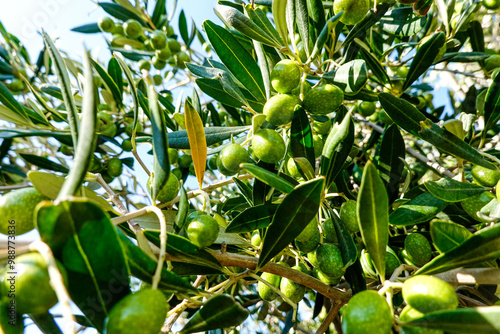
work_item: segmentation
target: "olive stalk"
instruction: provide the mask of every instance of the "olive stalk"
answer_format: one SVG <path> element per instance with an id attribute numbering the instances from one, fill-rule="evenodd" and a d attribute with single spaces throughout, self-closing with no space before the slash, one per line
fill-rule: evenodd
<path id="1" fill-rule="evenodd" d="M 65 286 L 63 278 L 57 267 L 52 251 L 47 244 L 40 240 L 37 240 L 29 245 L 30 250 L 35 250 L 39 252 L 47 264 L 50 279 L 50 283 L 56 294 L 58 300 L 61 304 L 62 308 L 62 316 L 66 323 L 63 329 L 63 333 L 67 333 L 70 334 L 75 333 L 75 325 L 76 320 L 70 306 L 70 300 L 69 294 Z"/>

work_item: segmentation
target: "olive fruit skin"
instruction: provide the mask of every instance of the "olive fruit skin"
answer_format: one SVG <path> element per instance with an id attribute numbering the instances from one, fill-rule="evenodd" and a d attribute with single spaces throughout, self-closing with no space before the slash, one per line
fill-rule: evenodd
<path id="1" fill-rule="evenodd" d="M 116 177 L 122 174 L 123 170 L 123 165 L 122 161 L 118 158 L 113 158 L 109 160 L 108 163 L 107 167 L 108 173 L 111 177 Z"/>
<path id="2" fill-rule="evenodd" d="M 278 294 L 263 282 L 259 281 L 257 286 L 257 290 L 259 295 L 263 300 L 270 301 L 275 300 Z M 265 272 L 261 275 L 261 278 L 273 285 L 275 287 L 279 289 L 280 287 L 281 277 L 278 275 L 273 274 Z"/>
<path id="3" fill-rule="evenodd" d="M 155 334 L 159 333 L 164 322 L 169 308 L 167 299 L 160 290 L 144 289 L 133 294 L 129 294 L 114 305 L 105 321 L 105 334 L 120 334 L 124 333 L 131 334 Z"/>
<path id="4" fill-rule="evenodd" d="M 190 241 L 196 245 L 200 248 L 203 248 L 209 246 L 215 242 L 218 236 L 219 232 L 219 227 L 217 221 L 209 215 L 200 215 L 194 219 L 187 225 L 186 230 L 187 235 Z"/>
<path id="5" fill-rule="evenodd" d="M 133 19 L 129 19 L 123 24 L 123 28 L 126 36 L 132 38 L 137 38 L 142 35 L 143 31 L 142 26 L 138 21 Z"/>
<path id="6" fill-rule="evenodd" d="M 404 242 L 405 252 L 411 262 L 420 267 L 429 262 L 432 257 L 432 251 L 431 246 L 428 240 L 422 234 L 416 233 L 411 233 L 406 237 Z"/>
<path id="7" fill-rule="evenodd" d="M 238 144 L 232 143 L 224 148 L 219 155 L 219 159 L 224 167 L 231 172 L 235 173 L 239 172 L 240 168 L 240 164 L 248 161 L 249 157 L 247 150 Z"/>
<path id="8" fill-rule="evenodd" d="M 151 64 L 148 60 L 142 59 L 138 62 L 139 69 L 142 71 L 143 70 L 150 71 L 151 69 Z"/>
<path id="9" fill-rule="evenodd" d="M 357 214 L 356 210 L 357 202 L 353 200 L 346 201 L 348 202 L 343 203 L 340 209 L 339 215 L 341 220 L 344 224 L 347 230 L 351 233 L 356 233 L 360 231 L 359 226 L 357 219 Z"/>
<path id="10" fill-rule="evenodd" d="M 334 13 L 337 14 L 344 10 L 344 13 L 340 19 L 340 21 L 346 25 L 352 25 L 356 24 L 362 20 L 369 11 L 370 4 L 370 0 L 335 0 L 333 5 Z"/>
<path id="11" fill-rule="evenodd" d="M 277 92 L 282 93 L 288 93 L 298 86 L 300 80 L 301 72 L 298 66 L 291 60 L 282 60 L 277 63 L 271 72 L 271 85 Z"/>
<path id="12" fill-rule="evenodd" d="M 159 194 L 158 192 L 157 200 L 161 202 L 168 202 L 172 200 L 176 197 L 178 193 L 180 188 L 180 184 L 178 178 L 172 173 L 170 173 L 167 182 L 164 187 L 160 190 Z"/>
<path id="13" fill-rule="evenodd" d="M 15 227 L 15 234 L 18 235 L 24 234 L 34 229 L 35 225 L 34 214 L 36 206 L 42 201 L 49 199 L 40 193 L 34 188 L 25 188 L 12 191 L 0 197 L 0 217 L 2 217 L 0 224 L 0 233 L 6 235 L 14 231 L 13 226 Z M 9 221 L 15 221 L 15 225 L 10 224 Z"/>
<path id="14" fill-rule="evenodd" d="M 306 291 L 306 287 L 302 285 L 292 281 L 287 278 L 283 277 L 280 283 L 280 291 L 293 302 L 296 303 L 300 302 L 304 296 Z M 297 270 L 304 272 L 304 269 L 300 266 L 295 266 L 291 268 Z"/>
<path id="15" fill-rule="evenodd" d="M 167 45 L 167 37 L 163 31 L 159 30 L 155 30 L 151 35 L 151 43 L 152 45 L 155 50 L 159 50 L 164 49 Z"/>
<path id="16" fill-rule="evenodd" d="M 300 100 L 297 96 L 285 94 L 278 94 L 269 99 L 264 106 L 263 113 L 267 116 L 266 119 L 268 122 L 276 126 L 281 126 L 290 123 L 293 117 L 294 113 L 295 106 L 301 104 Z"/>
<path id="17" fill-rule="evenodd" d="M 178 161 L 179 162 L 177 162 L 180 168 L 189 168 L 193 160 L 192 161 L 192 156 L 188 154 L 184 154 L 181 156 L 179 156 Z"/>
<path id="18" fill-rule="evenodd" d="M 38 253 L 27 253 L 16 257 L 16 264 L 15 287 L 16 311 L 20 314 L 41 314 L 46 312 L 58 302 L 57 296 L 50 283 L 50 279 L 46 263 L 42 256 Z M 3 295 L 7 295 L 11 288 L 12 281 L 10 281 L 11 275 L 5 271 L 1 288 Z M 58 264 L 59 269 L 63 277 L 66 278 L 66 273 L 63 267 Z"/>
<path id="19" fill-rule="evenodd" d="M 172 54 L 169 48 L 168 47 L 164 47 L 166 48 L 156 50 L 155 55 L 160 61 L 166 61 L 170 58 Z"/>
<path id="20" fill-rule="evenodd" d="M 359 113 L 364 117 L 368 117 L 374 114 L 376 110 L 375 102 L 363 101 L 359 103 L 356 109 L 358 113 Z"/>
<path id="21" fill-rule="evenodd" d="M 424 314 L 436 311 L 457 309 L 458 303 L 458 298 L 453 288 L 449 284 L 438 278 L 426 275 L 419 275 L 409 278 L 404 282 L 402 290 L 402 295 L 405 301 L 413 308 Z"/>
<path id="22" fill-rule="evenodd" d="M 305 96 L 303 102 L 303 106 L 308 113 L 315 115 L 325 115 L 330 113 L 334 111 L 341 105 L 344 98 L 344 94 L 342 90 L 338 87 L 332 84 L 326 84 L 311 89 Z"/>
<path id="23" fill-rule="evenodd" d="M 356 294 L 351 298 L 344 311 L 342 322 L 342 327 L 344 334 L 358 334 L 362 333 L 379 334 L 391 334 L 392 322 L 393 321 L 390 308 L 386 300 L 375 291 L 371 290 L 366 290 Z"/>
<path id="24" fill-rule="evenodd" d="M 475 181 L 479 184 L 483 186 L 489 187 L 493 187 L 499 182 L 500 178 L 500 172 L 483 167 L 478 165 L 474 165 L 471 170 L 471 173 L 474 180 Z"/>
<path id="25" fill-rule="evenodd" d="M 285 142 L 281 136 L 276 131 L 269 129 L 262 129 L 255 133 L 252 140 L 252 146 L 253 154 L 259 159 L 267 163 L 274 164 L 282 160 L 285 154 L 286 150 Z"/>
<path id="26" fill-rule="evenodd" d="M 318 261 L 320 270 L 327 275 L 333 278 L 338 278 L 342 277 L 344 273 L 343 266 L 344 266 L 343 262 L 339 248 L 335 245 L 330 243 L 325 243 L 317 248 L 316 252 L 316 256 Z"/>
<path id="27" fill-rule="evenodd" d="M 109 17 L 103 17 L 99 19 L 98 23 L 98 27 L 99 27 L 101 31 L 106 32 L 111 32 L 114 30 L 115 26 L 114 21 Z"/>

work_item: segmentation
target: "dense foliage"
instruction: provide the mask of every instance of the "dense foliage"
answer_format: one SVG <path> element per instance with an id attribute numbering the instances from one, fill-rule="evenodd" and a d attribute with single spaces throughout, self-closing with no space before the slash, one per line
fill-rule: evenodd
<path id="1" fill-rule="evenodd" d="M 34 62 L 19 39 L 0 24 L 0 229 L 8 243 L 2 254 L 0 327 L 7 333 L 21 333 L 28 317 L 45 333 L 71 333 L 89 327 L 105 333 L 212 332 L 246 332 L 441 333 L 500 333 L 499 293 L 500 221 L 499 183 L 500 57 L 497 53 L 499 2 L 492 0 L 388 0 L 372 3 L 367 0 L 291 0 L 219 1 L 215 10 L 221 22 L 188 23 L 189 11 L 176 11 L 177 0 L 98 2 L 106 16 L 97 22 L 72 29 L 82 34 L 101 34 L 111 49 L 110 59 L 92 59 L 89 53 L 68 55 L 57 48 L 48 33 L 40 32 L 45 45 Z M 37 240 L 25 247 L 16 244 L 16 236 L 37 229 Z M 171 25 L 173 15 L 178 15 L 178 26 Z M 82 311 L 74 315 L 70 302 Z"/>

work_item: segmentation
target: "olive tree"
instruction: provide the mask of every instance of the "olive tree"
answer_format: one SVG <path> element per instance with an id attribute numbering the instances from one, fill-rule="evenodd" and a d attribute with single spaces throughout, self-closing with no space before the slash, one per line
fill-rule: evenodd
<path id="1" fill-rule="evenodd" d="M 109 59 L 92 59 L 89 52 L 67 54 L 57 48 L 49 35 L 42 30 L 44 49 L 32 59 L 22 42 L 0 25 L 0 192 L 0 231 L 8 241 L 2 255 L 0 326 L 6 334 L 23 332 L 23 321 L 28 317 L 45 333 L 70 333 L 88 328 L 108 333 L 204 332 L 286 332 L 391 333 L 500 333 L 499 283 L 500 229 L 499 177 L 500 55 L 496 55 L 498 6 L 495 1 L 457 0 L 354 1 L 289 0 L 221 1 L 214 8 L 220 20 L 188 23 L 190 9 L 176 10 L 177 1 L 98 2 L 105 16 L 97 22 L 72 29 L 83 34 L 101 34 L 111 50 Z M 16 236 L 37 229 L 37 240 L 27 245 L 16 244 Z M 178 27 L 170 24 L 178 14 Z"/>

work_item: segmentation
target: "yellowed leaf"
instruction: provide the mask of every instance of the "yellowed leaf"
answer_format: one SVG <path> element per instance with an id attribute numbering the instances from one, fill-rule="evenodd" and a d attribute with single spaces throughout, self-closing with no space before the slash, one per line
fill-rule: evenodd
<path id="1" fill-rule="evenodd" d="M 184 106 L 185 116 L 185 123 L 192 156 L 196 177 L 199 183 L 201 189 L 207 160 L 207 147 L 204 129 L 202 121 L 199 115 L 190 102 L 187 99 Z"/>

